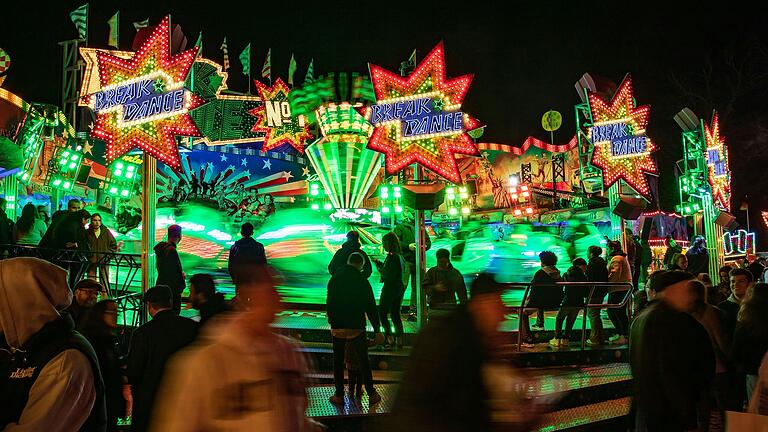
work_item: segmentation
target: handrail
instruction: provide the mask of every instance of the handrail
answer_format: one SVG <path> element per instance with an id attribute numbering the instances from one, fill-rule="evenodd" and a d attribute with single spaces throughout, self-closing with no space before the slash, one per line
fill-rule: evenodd
<path id="1" fill-rule="evenodd" d="M 585 304 L 578 307 L 582 312 L 582 341 L 581 345 L 582 351 L 585 347 L 586 341 L 586 321 L 588 309 L 618 308 L 627 307 L 634 291 L 633 283 L 627 282 L 558 282 L 554 284 L 511 283 L 501 284 L 507 289 L 524 288 L 525 290 L 520 306 L 511 306 L 512 309 L 516 309 L 518 313 L 518 351 L 520 351 L 522 344 L 522 315 L 526 309 L 543 309 L 538 307 L 527 307 L 526 304 L 534 287 L 538 290 L 542 288 L 562 288 L 565 295 L 565 289 L 569 287 L 590 287 L 589 294 L 585 298 Z M 597 287 L 606 287 L 606 294 L 613 292 L 627 291 L 620 303 L 589 303 Z"/>

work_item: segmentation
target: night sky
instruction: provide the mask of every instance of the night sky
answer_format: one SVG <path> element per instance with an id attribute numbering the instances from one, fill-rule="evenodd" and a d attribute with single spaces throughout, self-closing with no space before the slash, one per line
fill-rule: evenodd
<path id="1" fill-rule="evenodd" d="M 676 10 L 640 2 L 618 3 L 558 2 L 487 2 L 405 2 L 391 8 L 392 2 L 320 1 L 303 6 L 300 2 L 248 2 L 251 6 L 222 6 L 225 2 L 140 1 L 91 1 L 89 46 L 106 48 L 108 20 L 118 8 L 121 12 L 121 48 L 128 49 L 135 32 L 130 23 L 148 18 L 153 25 L 169 11 L 192 45 L 202 29 L 204 36 L 204 56 L 221 62 L 220 44 L 225 35 L 229 41 L 231 90 L 247 91 L 247 82 L 237 58 L 244 45 L 252 43 L 252 76 L 259 76 L 268 48 L 272 48 L 273 76 L 287 77 L 288 60 L 293 52 L 298 62 L 297 81 L 302 82 L 310 58 L 314 58 L 316 76 L 333 71 L 367 71 L 367 61 L 395 70 L 415 47 L 422 57 L 440 40 L 445 41 L 448 76 L 470 73 L 476 75 L 463 108 L 488 126 L 481 141 L 518 145 L 529 136 L 550 140 L 540 125 L 541 114 L 552 108 L 564 114 L 563 127 L 555 133 L 555 143 L 565 143 L 574 135 L 573 107 L 579 100 L 573 84 L 586 72 L 620 83 L 625 73 L 632 73 L 637 103 L 652 105 L 648 134 L 660 147 L 656 155 L 661 171 L 660 197 L 663 209 L 672 211 L 678 200 L 673 165 L 683 154 L 679 130 L 672 117 L 686 105 L 708 121 L 713 109 L 723 111 L 721 123 L 730 147 L 734 213 L 744 222 L 744 213 L 737 210 L 742 199 L 748 193 L 753 226 L 760 222 L 759 209 L 768 208 L 768 168 L 768 107 L 764 102 L 768 87 L 768 32 L 764 15 L 729 1 L 720 9 L 710 9 L 697 2 Z M 68 14 L 83 2 L 51 1 L 45 6 L 14 0 L 12 6 L 4 6 L 0 45 L 13 57 L 5 87 L 29 101 L 59 103 L 62 52 L 56 42 L 77 36 Z"/>

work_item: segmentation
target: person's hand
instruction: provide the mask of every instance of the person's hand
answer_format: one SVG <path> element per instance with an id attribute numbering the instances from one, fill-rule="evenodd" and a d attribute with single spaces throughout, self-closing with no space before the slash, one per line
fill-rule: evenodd
<path id="1" fill-rule="evenodd" d="M 182 275 L 183 279 L 186 279 L 186 273 L 182 271 Z"/>
<path id="2" fill-rule="evenodd" d="M 75 242 L 67 242 L 65 245 L 66 248 L 75 248 L 77 247 L 77 243 Z"/>
<path id="3" fill-rule="evenodd" d="M 409 243 L 409 248 L 411 251 L 415 251 L 416 249 L 416 245 L 415 243 L 411 243 L 410 245 Z"/>
<path id="4" fill-rule="evenodd" d="M 374 335 L 374 345 L 379 345 L 383 343 L 385 339 L 384 335 L 381 333 L 376 332 Z"/>

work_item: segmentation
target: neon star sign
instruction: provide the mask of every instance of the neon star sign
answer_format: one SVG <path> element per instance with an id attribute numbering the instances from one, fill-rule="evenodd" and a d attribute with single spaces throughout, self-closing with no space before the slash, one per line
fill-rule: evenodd
<path id="1" fill-rule="evenodd" d="M 106 160 L 111 162 L 130 151 L 137 148 L 156 158 L 177 171 L 180 167 L 176 136 L 202 136 L 189 114 L 190 110 L 200 105 L 203 101 L 183 87 L 185 80 L 195 60 L 198 49 L 194 48 L 172 56 L 170 52 L 170 20 L 167 16 L 156 28 L 138 51 L 128 55 L 121 51 L 118 56 L 106 51 L 97 51 L 96 58 L 100 85 L 98 91 L 85 96 L 85 100 L 97 115 L 91 135 L 106 141 Z"/>
<path id="2" fill-rule="evenodd" d="M 446 77 L 443 45 L 441 41 L 424 59 L 407 78 L 375 65 L 369 65 L 377 103 L 368 109 L 368 119 L 375 128 L 366 148 L 386 154 L 386 172 L 393 174 L 414 163 L 418 163 L 454 183 L 461 183 L 460 173 L 455 158 L 455 154 L 474 155 L 480 154 L 467 132 L 479 127 L 479 122 L 461 111 L 461 106 L 472 80 L 472 74 L 450 79 Z"/>
<path id="3" fill-rule="evenodd" d="M 288 144 L 302 154 L 304 150 L 304 144 L 311 134 L 303 116 L 292 117 L 288 98 L 289 88 L 279 77 L 271 88 L 258 81 L 255 81 L 259 95 L 263 104 L 248 113 L 258 118 L 251 131 L 265 133 L 262 151 L 267 151 L 277 148 L 284 144 Z"/>
<path id="4" fill-rule="evenodd" d="M 631 78 L 628 74 L 609 103 L 593 92 L 588 95 L 593 124 L 588 133 L 590 140 L 593 144 L 592 164 L 603 170 L 603 181 L 606 189 L 621 179 L 646 198 L 651 193 L 645 175 L 659 172 L 651 153 L 656 149 L 651 140 L 645 135 L 650 109 L 649 105 L 636 106 L 633 95 Z"/>
<path id="5" fill-rule="evenodd" d="M 724 210 L 728 211 L 730 207 L 731 190 L 730 183 L 730 173 L 728 161 L 728 156 L 724 138 L 720 135 L 720 128 L 718 116 L 715 114 L 712 121 L 711 126 L 705 124 L 704 128 L 706 148 L 706 158 L 708 169 L 708 178 L 712 191 L 712 198 L 715 206 Z"/>

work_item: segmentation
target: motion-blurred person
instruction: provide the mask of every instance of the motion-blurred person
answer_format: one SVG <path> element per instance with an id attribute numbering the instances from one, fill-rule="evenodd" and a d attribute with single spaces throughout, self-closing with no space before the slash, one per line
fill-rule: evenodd
<path id="1" fill-rule="evenodd" d="M 47 248 L 57 248 L 55 241 L 55 234 L 60 224 L 62 224 L 66 219 L 68 214 L 80 211 L 83 207 L 79 199 L 70 199 L 68 202 L 67 210 L 58 210 L 51 215 L 51 220 L 48 226 L 48 229 L 39 244 L 40 247 Z"/>
<path id="2" fill-rule="evenodd" d="M 109 229 L 103 225 L 101 214 L 95 213 L 91 216 L 89 228 L 87 232 L 90 250 L 94 252 L 104 252 L 113 253 L 117 252 L 118 246 L 115 238 Z M 89 278 L 95 278 L 98 267 L 99 277 L 103 286 L 109 286 L 109 271 L 107 265 L 95 265 L 102 258 L 103 254 L 95 253 L 91 255 L 91 265 L 89 266 L 88 275 Z"/>
<path id="3" fill-rule="evenodd" d="M 21 216 L 14 226 L 14 231 L 13 236 L 16 244 L 31 245 L 38 245 L 46 231 L 47 227 L 43 220 L 39 219 L 37 210 L 33 204 L 29 203 L 23 207 Z"/>
<path id="4" fill-rule="evenodd" d="M 154 248 L 156 256 L 157 279 L 155 283 L 159 286 L 163 285 L 169 287 L 173 294 L 173 298 L 172 309 L 176 314 L 180 314 L 182 294 L 186 286 L 186 276 L 182 269 L 177 247 L 182 238 L 182 230 L 181 226 L 173 224 L 167 228 L 167 241 L 160 242 Z"/>
<path id="5" fill-rule="evenodd" d="M 326 308 L 333 341 L 333 354 L 335 393 L 330 399 L 333 404 L 344 405 L 344 370 L 345 350 L 351 350 L 371 404 L 379 402 L 382 398 L 375 390 L 368 358 L 366 331 L 366 314 L 372 326 L 375 337 L 379 343 L 384 339 L 381 335 L 379 318 L 371 285 L 363 274 L 365 258 L 362 254 L 354 252 L 348 256 L 348 264 L 336 270 L 328 283 L 327 292 Z M 356 393 L 350 379 L 350 394 Z"/>
<path id="6" fill-rule="evenodd" d="M 100 294 L 105 289 L 100 283 L 92 279 L 83 279 L 74 286 L 74 298 L 70 305 L 63 312 L 67 313 L 72 319 L 76 327 L 79 327 L 84 321 L 89 312 L 96 303 Z"/>
<path id="7" fill-rule="evenodd" d="M 79 329 L 93 347 L 97 357 L 104 382 L 107 416 L 107 431 L 117 431 L 117 419 L 126 417 L 126 400 L 122 391 L 127 382 L 124 372 L 123 363 L 118 350 L 118 340 L 116 336 L 117 328 L 117 303 L 112 299 L 99 301 L 90 311 Z"/>
<path id="8" fill-rule="evenodd" d="M 230 250 L 228 265 L 228 270 L 231 277 L 236 285 L 235 277 L 238 272 L 238 268 L 242 266 L 249 266 L 253 264 L 262 265 L 266 265 L 266 253 L 263 244 L 252 238 L 254 231 L 254 227 L 251 223 L 247 222 L 241 226 L 241 239 L 237 240 Z"/>
<path id="9" fill-rule="evenodd" d="M 752 397 L 749 402 L 748 411 L 750 413 L 762 415 L 768 415 L 768 353 L 762 360 L 759 370 L 758 381 L 752 395 Z"/>
<path id="10" fill-rule="evenodd" d="M 694 240 L 692 245 L 687 250 L 685 254 L 687 261 L 687 268 L 686 270 L 694 275 L 698 275 L 701 273 L 709 274 L 709 254 L 706 247 L 705 239 L 701 236 L 697 236 Z"/>
<path id="11" fill-rule="evenodd" d="M 588 247 L 588 261 L 586 273 L 588 282 L 608 282 L 608 275 L 607 262 L 602 257 L 603 249 L 599 246 L 592 246 Z M 590 323 L 590 337 L 587 341 L 588 344 L 595 345 L 599 345 L 604 344 L 606 340 L 603 329 L 603 325 L 600 308 L 590 308 L 588 312 Z M 606 293 L 605 287 L 595 287 L 589 300 L 589 304 L 603 304 Z"/>
<path id="12" fill-rule="evenodd" d="M 198 327 L 197 323 L 185 317 L 180 317 L 172 311 L 174 294 L 168 286 L 155 286 L 146 291 L 144 298 L 151 320 L 133 331 L 127 362 L 126 374 L 131 388 L 133 400 L 132 432 L 147 430 L 155 410 L 153 409 L 156 395 L 166 368 L 166 363 L 174 353 L 188 345 L 195 339 Z M 221 370 L 217 367 L 209 370 Z"/>
<path id="13" fill-rule="evenodd" d="M 746 269 L 733 269 L 730 273 L 730 280 L 731 294 L 726 300 L 718 304 L 718 308 L 722 311 L 722 322 L 727 334 L 733 336 L 736 326 L 739 312 L 741 305 L 747 294 L 753 285 L 753 274 Z"/>
<path id="14" fill-rule="evenodd" d="M 731 358 L 732 336 L 726 333 L 721 322 L 721 311 L 706 302 L 707 293 L 705 285 L 698 280 L 690 281 L 694 303 L 691 314 L 706 330 L 710 338 L 715 356 L 716 366 L 716 376 L 712 385 L 716 403 L 721 419 L 725 418 L 725 411 L 741 410 L 741 391 L 733 391 L 738 385 L 738 381 L 734 382 L 733 378 L 734 374 L 728 372 L 732 365 Z"/>
<path id="15" fill-rule="evenodd" d="M 693 275 L 678 271 L 666 271 L 652 275 L 649 284 L 651 302 L 633 321 L 630 340 L 630 364 L 633 376 L 636 431 L 675 431 L 706 430 L 706 424 L 699 423 L 706 417 L 703 404 L 710 382 L 715 375 L 715 358 L 710 339 L 705 328 L 689 314 L 694 308 L 694 299 L 690 285 Z"/>
<path id="16" fill-rule="evenodd" d="M 531 283 L 530 293 L 526 303 L 526 308 L 522 310 L 520 318 L 522 322 L 520 337 L 524 340 L 523 345 L 530 348 L 534 343 L 534 339 L 531 333 L 531 329 L 529 321 L 529 316 L 535 312 L 537 315 L 537 321 L 534 328 L 544 330 L 544 313 L 545 309 L 552 309 L 556 308 L 561 304 L 563 296 L 563 292 L 561 287 L 555 286 L 557 282 L 561 282 L 562 278 L 560 272 L 556 267 L 557 261 L 557 257 L 553 252 L 545 251 L 539 254 L 541 268 L 535 273 Z"/>
<path id="17" fill-rule="evenodd" d="M 410 360 L 392 408 L 390 430 L 430 432 L 487 431 L 491 430 L 491 414 L 488 385 L 484 377 L 485 369 L 497 355 L 503 341 L 499 328 L 505 317 L 505 307 L 501 299 L 502 287 L 494 281 L 492 275 L 482 274 L 470 285 L 470 297 L 467 303 L 458 306 L 450 313 L 431 319 L 429 323 L 420 333 L 410 356 Z"/>
<path id="18" fill-rule="evenodd" d="M 412 213 L 405 213 L 403 221 L 395 227 L 393 231 L 399 240 L 401 254 L 406 264 L 403 273 L 406 276 L 404 290 L 408 287 L 409 280 L 411 289 L 409 312 L 409 321 L 416 321 L 416 315 L 417 295 L 415 285 L 417 276 L 423 277 L 423 275 L 417 275 L 416 262 L 415 223 Z M 425 252 L 431 248 L 431 240 L 425 228 L 421 228 L 421 237 L 424 238 Z"/>
<path id="19" fill-rule="evenodd" d="M 38 258 L 21 257 L 0 261 L 0 333 L 4 336 L 0 342 L 0 352 L 4 352 L 0 364 L 0 431 L 104 431 L 106 427 L 106 413 L 103 383 L 96 354 L 89 342 L 76 331 L 70 318 L 57 312 L 70 305 L 72 294 L 67 284 L 67 271 Z"/>
<path id="20" fill-rule="evenodd" d="M 275 314 L 281 310 L 281 300 L 272 275 L 266 266 L 252 264 L 243 268 L 237 276 L 237 309 L 230 314 L 204 327 L 200 342 L 172 358 L 159 397 L 151 430 L 166 432 L 193 431 L 251 431 L 302 432 L 308 430 L 309 424 L 305 416 L 307 401 L 304 378 L 307 368 L 297 345 L 290 339 L 273 333 L 270 325 L 275 321 Z"/>
<path id="21" fill-rule="evenodd" d="M 458 302 L 462 304 L 467 302 L 467 292 L 463 275 L 452 265 L 450 253 L 447 249 L 440 249 L 436 251 L 437 265 L 431 268 L 427 271 L 422 284 L 422 289 L 427 293 L 429 306 L 432 311 L 437 311 L 443 309 L 449 309 L 455 307 L 458 298 Z"/>
<path id="22" fill-rule="evenodd" d="M 672 271 L 683 271 L 687 272 L 688 264 L 688 260 L 686 254 L 679 253 L 674 255 L 669 266 L 668 265 L 667 270 Z"/>
<path id="23" fill-rule="evenodd" d="M 738 314 L 738 318 L 733 339 L 733 356 L 736 363 L 742 372 L 746 374 L 746 384 L 747 400 L 750 400 L 758 377 L 758 371 L 762 359 L 768 351 L 768 284 L 758 283 L 753 286 L 752 292 L 742 303 Z"/>
<path id="24" fill-rule="evenodd" d="M 356 231 L 349 231 L 346 235 L 346 240 L 342 245 L 340 249 L 336 251 L 328 266 L 329 274 L 333 275 L 338 269 L 346 267 L 349 256 L 353 253 L 359 253 L 363 256 L 364 260 L 363 270 L 362 273 L 365 278 L 368 279 L 372 273 L 372 265 L 369 257 L 361 248 L 361 244 L 359 238 L 359 233 Z"/>
<path id="25" fill-rule="evenodd" d="M 230 306 L 225 299 L 223 294 L 216 291 L 215 283 L 212 277 L 208 274 L 195 274 L 190 279 L 190 300 L 192 308 L 198 310 L 200 314 L 200 319 L 199 324 L 202 326 L 210 319 L 219 314 L 230 310 Z"/>
<path id="26" fill-rule="evenodd" d="M 622 250 L 621 242 L 617 241 L 613 241 L 608 244 L 610 251 L 610 261 L 608 264 L 608 281 L 612 283 L 632 283 L 632 276 L 630 266 L 625 254 Z M 627 307 L 609 308 L 607 312 L 617 334 L 608 339 L 610 343 L 622 345 L 628 343 L 629 329 L 629 320 L 627 312 Z M 607 301 L 612 304 L 617 304 L 621 302 L 626 295 L 627 290 L 618 286 L 611 289 Z"/>
<path id="27" fill-rule="evenodd" d="M 399 349 L 402 345 L 403 325 L 400 310 L 405 289 L 404 282 L 404 269 L 407 265 L 401 255 L 399 239 L 392 231 L 382 236 L 382 245 L 387 253 L 384 263 L 378 260 L 374 261 L 380 274 L 383 285 L 380 295 L 379 306 L 379 314 L 385 337 L 385 348 L 394 347 Z M 395 328 L 395 334 L 393 339 L 390 323 L 391 316 L 391 323 Z"/>
<path id="28" fill-rule="evenodd" d="M 555 333 L 555 338 L 550 341 L 550 345 L 557 347 L 568 346 L 571 333 L 579 312 L 584 305 L 585 297 L 588 293 L 584 286 L 572 286 L 565 288 L 565 294 L 556 318 Z M 588 282 L 586 272 L 588 264 L 583 258 L 577 258 L 572 262 L 572 266 L 565 273 L 564 278 L 566 282 Z M 565 329 L 563 332 L 563 324 L 565 321 Z"/>

